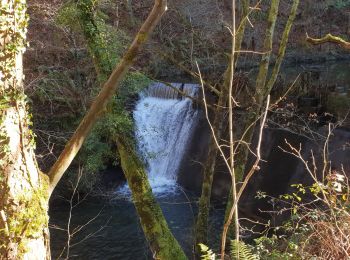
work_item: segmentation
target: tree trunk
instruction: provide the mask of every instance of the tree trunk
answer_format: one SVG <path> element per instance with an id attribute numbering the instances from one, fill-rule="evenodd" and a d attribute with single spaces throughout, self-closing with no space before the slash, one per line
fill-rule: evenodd
<path id="1" fill-rule="evenodd" d="M 144 169 L 144 166 L 135 153 L 134 144 L 123 137 L 117 137 L 117 144 L 123 170 L 128 182 L 128 184 L 132 192 L 133 202 L 139 216 L 142 228 L 152 251 L 154 259 L 170 260 L 171 259 L 177 260 L 188 259 L 170 231 L 160 207 L 155 199 L 148 181 L 148 176 Z"/>
<path id="2" fill-rule="evenodd" d="M 214 172 L 217 158 L 218 154 L 218 149 L 213 137 L 211 137 L 210 140 L 208 153 L 206 162 L 204 166 L 203 175 L 203 179 L 201 196 L 199 200 L 198 211 L 195 232 L 196 240 L 196 249 L 199 243 L 207 244 L 208 240 L 208 223 L 210 208 L 210 203 L 212 187 Z M 217 104 L 217 108 L 215 112 L 215 116 L 213 124 L 213 128 L 217 139 L 220 140 L 222 133 L 222 129 L 224 124 L 224 120 L 225 114 L 224 108 L 227 102 L 227 93 L 220 94 L 220 96 Z"/>
<path id="3" fill-rule="evenodd" d="M 279 4 L 279 0 L 272 0 L 269 13 L 268 24 L 265 35 L 266 35 L 264 43 L 264 51 L 270 51 L 263 56 L 260 64 L 258 76 L 256 82 L 256 90 L 254 99 L 257 103 L 252 105 L 250 109 L 247 113 L 244 125 L 244 135 L 241 140 L 245 143 L 250 144 L 252 140 L 256 123 L 258 121 L 264 101 L 270 93 L 273 86 L 276 81 L 284 56 L 289 37 L 290 31 L 296 16 L 296 12 L 299 5 L 300 0 L 294 0 L 287 23 L 286 24 L 282 37 L 277 57 L 270 77 L 268 81 L 266 80 L 267 76 L 269 63 L 272 50 L 272 47 L 274 30 L 277 18 Z M 240 145 L 235 158 L 235 170 L 238 182 L 242 181 L 245 173 L 247 160 L 248 160 L 249 151 L 246 145 Z M 226 219 L 232 207 L 232 190 L 226 208 L 225 219 Z M 231 227 L 229 234 L 229 236 L 233 237 L 233 230 Z"/>
<path id="4" fill-rule="evenodd" d="M 211 135 L 209 146 L 207 160 L 204 166 L 203 175 L 202 193 L 199 202 L 198 214 L 196 224 L 196 247 L 200 243 L 207 244 L 208 236 L 208 223 L 210 207 L 210 203 L 213 180 L 215 167 L 218 154 L 218 148 L 212 136 Z M 221 91 L 218 95 L 219 96 L 214 116 L 213 127 L 217 141 L 221 139 L 225 121 L 225 108 L 228 102 L 230 78 L 235 69 L 237 62 L 232 62 L 235 64 L 228 66 L 224 76 L 224 80 Z M 242 5 L 241 23 L 236 34 L 235 51 L 236 60 L 238 59 L 241 46 L 247 21 L 246 17 L 249 10 L 249 0 L 243 0 Z M 232 71 L 230 70 L 233 65 Z"/>
<path id="5" fill-rule="evenodd" d="M 277 18 L 279 5 L 280 0 L 272 0 L 270 6 L 268 18 L 268 26 L 266 29 L 264 43 L 264 47 L 263 47 L 266 52 L 262 57 L 259 67 L 259 70 L 256 81 L 256 85 L 254 98 L 255 104 L 250 105 L 250 109 L 246 112 L 246 117 L 243 124 L 243 130 L 244 132 L 242 138 L 243 143 L 250 144 L 252 140 L 253 135 L 256 121 L 259 117 L 259 115 L 264 98 L 266 81 L 270 59 L 272 51 L 272 47 L 274 30 Z M 235 157 L 235 169 L 237 180 L 237 182 L 240 182 L 244 176 L 246 164 L 247 163 L 249 151 L 246 145 L 240 144 L 240 146 Z M 225 223 L 232 208 L 232 191 L 231 189 L 230 194 L 226 208 L 225 217 Z M 232 225 L 231 224 L 228 234 L 228 238 L 233 237 L 234 233 Z"/>
<path id="6" fill-rule="evenodd" d="M 148 242 L 154 258 L 159 259 L 187 259 L 183 251 L 171 232 L 167 224 L 164 216 L 152 192 L 144 166 L 138 157 L 136 151 L 131 133 L 127 134 L 123 133 L 117 133 L 117 147 L 120 157 L 122 168 L 132 193 L 133 201 L 139 217 L 143 231 Z M 90 0 L 78 0 L 79 20 L 90 54 L 94 60 L 95 69 L 100 78 L 106 78 L 111 73 L 112 61 L 102 58 L 109 56 L 104 47 L 105 42 L 99 30 L 95 25 L 93 17 L 94 1 Z M 116 111 L 121 114 L 125 111 Z"/>
<path id="7" fill-rule="evenodd" d="M 34 151 L 33 135 L 29 127 L 31 122 L 26 108 L 26 97 L 23 91 L 23 77 L 22 58 L 26 42 L 25 38 L 27 21 L 25 16 L 26 6 L 25 0 L 18 1 L 12 0 L 2 0 L 0 7 L 0 49 L 1 53 L 0 60 L 0 259 L 50 259 L 48 224 L 48 177 L 43 175 L 37 167 Z"/>

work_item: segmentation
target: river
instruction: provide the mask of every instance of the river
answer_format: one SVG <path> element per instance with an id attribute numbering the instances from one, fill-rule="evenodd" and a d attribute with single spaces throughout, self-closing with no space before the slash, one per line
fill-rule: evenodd
<path id="1" fill-rule="evenodd" d="M 197 196 L 189 191 L 185 191 L 176 184 L 176 168 L 181 161 L 181 155 L 187 142 L 185 133 L 190 134 L 195 114 L 187 100 L 172 96 L 173 97 L 159 101 L 154 97 L 141 99 L 134 115 L 136 122 L 146 128 L 151 128 L 156 125 L 160 126 L 153 136 L 142 135 L 142 129 L 138 128 L 139 149 L 150 173 L 152 185 L 158 191 L 157 199 L 160 204 L 164 214 L 173 233 L 189 257 L 192 258 L 193 234 L 193 225 L 195 220 Z M 71 220 L 71 230 L 81 227 L 81 231 L 72 237 L 69 258 L 76 259 L 152 259 L 147 243 L 145 239 L 134 208 L 127 191 L 128 187 L 123 186 L 113 194 L 106 197 L 90 196 L 73 209 Z M 325 85 L 334 85 L 336 92 L 342 95 L 349 95 L 350 85 L 350 61 L 328 62 L 323 64 L 290 66 L 283 68 L 282 78 L 285 83 L 292 82 L 301 71 L 316 71 L 319 75 L 316 80 Z M 69 203 L 63 199 L 60 203 L 56 201 L 50 205 L 50 215 L 51 249 L 53 259 L 57 259 L 67 243 L 67 225 L 69 214 Z M 225 207 L 219 205 L 213 211 L 210 224 L 211 244 L 215 247 L 217 243 Z M 156 181 L 158 167 L 163 168 L 162 179 L 165 184 L 165 189 Z M 160 149 L 166 152 L 167 162 L 154 155 Z M 142 105 L 149 113 L 139 113 Z M 178 116 L 185 118 L 180 125 Z M 170 120 L 174 120 L 179 124 L 173 125 Z M 165 110 L 161 111 L 159 105 L 163 106 Z M 66 256 L 64 251 L 62 258 Z M 157 117 L 156 112 L 161 114 Z"/>

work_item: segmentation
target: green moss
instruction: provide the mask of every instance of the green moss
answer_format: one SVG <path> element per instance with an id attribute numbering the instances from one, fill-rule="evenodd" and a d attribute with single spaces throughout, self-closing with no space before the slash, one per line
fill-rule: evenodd
<path id="1" fill-rule="evenodd" d="M 30 189 L 26 190 L 21 193 L 16 195 L 16 206 L 14 211 L 10 205 L 6 211 L 8 215 L 8 234 L 2 234 L 3 242 L 7 241 L 11 241 L 18 244 L 18 256 L 22 255 L 28 251 L 27 244 L 29 240 L 42 237 L 44 228 L 45 230 L 48 226 L 48 180 L 46 176 L 42 178 L 40 187 L 34 190 Z M 6 244 L 0 245 L 0 248 L 7 245 Z"/>
<path id="2" fill-rule="evenodd" d="M 140 219 L 143 230 L 156 259 L 162 259 L 166 260 L 171 259 L 178 260 L 187 259 L 182 249 L 170 231 L 160 207 L 159 206 L 154 197 L 143 164 L 137 156 L 135 151 L 134 140 L 123 137 L 117 137 L 117 144 L 121 159 L 123 170 L 128 181 L 129 186 L 132 192 L 133 201 Z"/>
<path id="3" fill-rule="evenodd" d="M 6 31 L 7 38 L 7 42 L 4 42 L 3 47 L 0 54 L 0 96 L 4 95 L 9 88 L 15 89 L 18 87 L 16 83 L 17 82 L 16 77 L 17 72 L 16 69 L 16 55 L 23 52 L 26 46 L 26 32 L 28 20 L 26 13 L 26 0 L 17 0 L 15 1 L 10 1 L 3 3 L 0 7 L 0 15 L 2 19 L 0 19 L 0 27 L 2 31 Z"/>

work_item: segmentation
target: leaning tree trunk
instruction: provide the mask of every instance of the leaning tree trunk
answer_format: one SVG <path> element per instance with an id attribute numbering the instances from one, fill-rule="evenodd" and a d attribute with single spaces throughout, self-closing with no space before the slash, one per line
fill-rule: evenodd
<path id="1" fill-rule="evenodd" d="M 143 164 L 140 160 L 135 152 L 134 144 L 124 136 L 123 137 L 119 136 L 117 139 L 117 144 L 123 170 L 132 193 L 133 201 L 139 217 L 143 231 L 152 251 L 154 259 L 168 260 L 172 259 L 177 260 L 185 260 L 187 258 L 177 241 L 171 233 L 161 209 L 154 196 L 148 180 L 148 177 Z"/>
<path id="2" fill-rule="evenodd" d="M 132 134 L 126 134 L 122 132 L 117 134 L 117 148 L 120 155 L 121 166 L 125 175 L 132 194 L 134 204 L 141 223 L 142 228 L 146 238 L 149 243 L 154 258 L 159 259 L 187 259 L 183 251 L 177 241 L 172 234 L 168 226 L 160 207 L 155 198 L 152 192 L 144 165 L 139 158 L 136 151 Z M 106 42 L 102 33 L 101 33 L 94 20 L 95 1 L 89 0 L 78 0 L 77 5 L 80 25 L 91 56 L 93 57 L 96 72 L 100 78 L 107 78 L 112 71 L 113 61 L 108 58 L 109 54 L 107 51 Z M 159 10 L 158 15 L 161 16 L 165 9 L 166 4 L 163 0 L 163 8 Z M 116 111 L 123 114 L 126 111 Z"/>
<path id="3" fill-rule="evenodd" d="M 35 160 L 33 134 L 29 128 L 30 120 L 26 107 L 26 97 L 23 91 L 23 79 L 22 58 L 26 42 L 25 37 L 27 24 L 26 13 L 26 0 L 1 0 L 0 5 L 0 259 L 50 259 L 48 232 L 48 184 L 47 179 L 39 170 Z"/>

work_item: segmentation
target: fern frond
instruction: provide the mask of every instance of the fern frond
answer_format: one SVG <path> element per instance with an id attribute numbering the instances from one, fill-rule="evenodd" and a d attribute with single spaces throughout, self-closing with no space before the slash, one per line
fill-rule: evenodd
<path id="1" fill-rule="evenodd" d="M 231 242 L 231 258 L 235 260 L 259 260 L 259 256 L 253 253 L 252 250 L 251 246 L 248 245 L 241 241 L 233 240 Z"/>
<path id="2" fill-rule="evenodd" d="M 214 260 L 216 259 L 215 254 L 210 248 L 203 244 L 199 244 L 199 246 L 201 250 L 202 256 L 201 254 L 201 259 L 204 260 Z"/>

